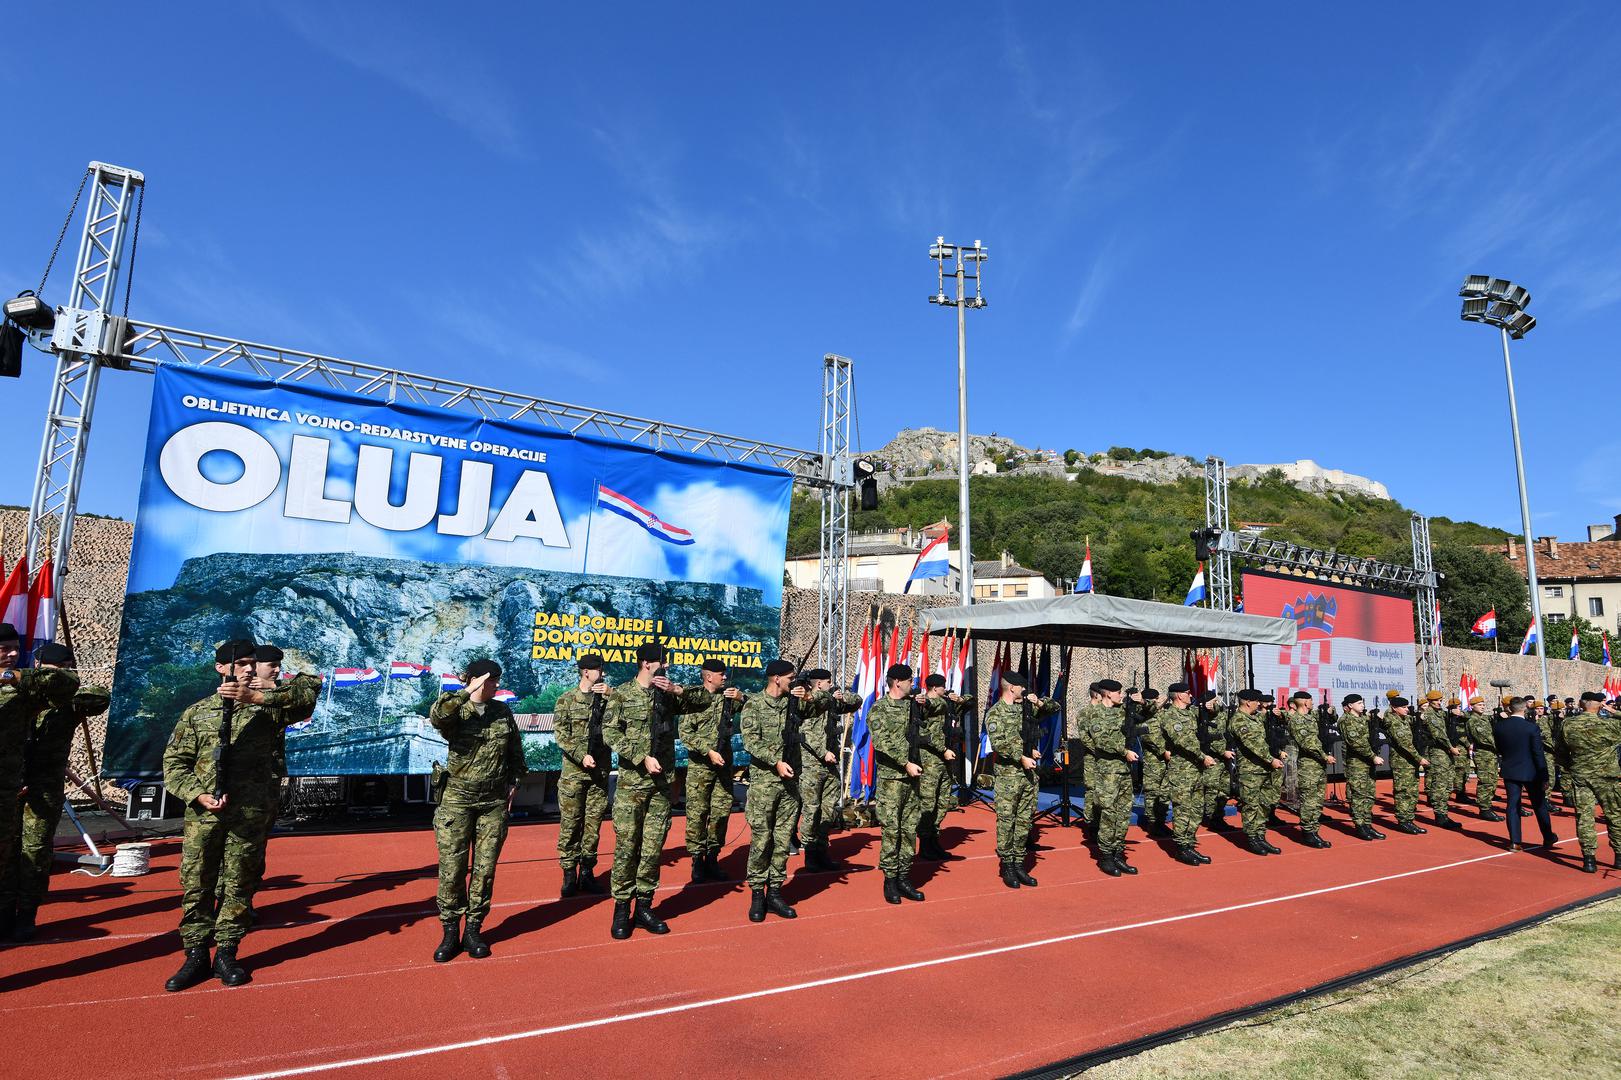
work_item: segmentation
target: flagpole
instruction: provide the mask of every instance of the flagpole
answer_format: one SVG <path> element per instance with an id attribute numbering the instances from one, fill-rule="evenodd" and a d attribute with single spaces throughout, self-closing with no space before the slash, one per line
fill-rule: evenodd
<path id="1" fill-rule="evenodd" d="M 587 528 L 582 556 L 582 567 L 581 571 L 582 577 L 588 573 L 588 567 L 589 545 L 592 525 L 600 496 L 600 480 L 594 476 L 592 485 L 593 495 L 591 509 L 588 513 Z"/>

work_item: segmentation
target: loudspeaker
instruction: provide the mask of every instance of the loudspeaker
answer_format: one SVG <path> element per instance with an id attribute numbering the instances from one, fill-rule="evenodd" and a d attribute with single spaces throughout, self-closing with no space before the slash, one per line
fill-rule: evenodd
<path id="1" fill-rule="evenodd" d="M 0 326 L 0 377 L 20 378 L 22 353 L 25 337 L 21 329 L 8 322 Z"/>

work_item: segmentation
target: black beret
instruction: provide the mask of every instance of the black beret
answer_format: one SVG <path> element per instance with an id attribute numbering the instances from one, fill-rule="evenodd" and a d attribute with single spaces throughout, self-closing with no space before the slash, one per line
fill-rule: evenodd
<path id="1" fill-rule="evenodd" d="M 1122 684 L 1116 680 L 1110 679 L 1099 680 L 1098 686 L 1100 690 L 1107 693 L 1120 692 L 1122 689 Z"/>
<path id="2" fill-rule="evenodd" d="M 712 657 L 705 660 L 701 665 L 701 670 L 714 673 L 726 673 L 727 669 L 726 663 L 722 660 Z"/>
<path id="3" fill-rule="evenodd" d="M 766 678 L 788 675 L 792 675 L 794 671 L 793 665 L 790 661 L 779 658 L 768 663 L 764 672 Z"/>
<path id="4" fill-rule="evenodd" d="M 1410 702 L 1404 697 L 1397 696 L 1397 697 L 1390 699 L 1390 708 L 1396 708 L 1410 706 Z"/>
<path id="5" fill-rule="evenodd" d="M 71 650 L 65 645 L 55 642 L 46 642 L 34 650 L 34 658 L 37 663 L 61 666 L 71 666 L 73 662 L 73 655 Z"/>
<path id="6" fill-rule="evenodd" d="M 1171 684 L 1167 687 L 1167 693 L 1171 694 L 1186 693 L 1190 692 L 1190 686 L 1185 682 L 1178 681 Z"/>
<path id="7" fill-rule="evenodd" d="M 901 680 L 911 680 L 913 676 L 913 672 L 909 666 L 904 664 L 897 664 L 888 668 L 887 673 L 887 678 L 890 682 Z"/>
<path id="8" fill-rule="evenodd" d="M 655 642 L 648 642 L 639 646 L 637 650 L 637 662 L 652 662 L 663 663 L 665 658 L 664 649 L 661 643 Z"/>
<path id="9" fill-rule="evenodd" d="M 1268 700 L 1267 695 L 1259 691 L 1252 688 L 1246 688 L 1239 691 L 1237 696 L 1240 701 L 1249 702 L 1260 702 Z"/>
<path id="10" fill-rule="evenodd" d="M 1585 692 L 1581 695 L 1581 702 L 1586 703 L 1592 701 L 1597 701 L 1602 702 L 1606 700 L 1605 696 L 1601 693 L 1589 691 Z"/>
<path id="11" fill-rule="evenodd" d="M 1134 685 L 1126 688 L 1124 692 L 1129 696 L 1139 693 L 1139 688 Z"/>
<path id="12" fill-rule="evenodd" d="M 1342 706 L 1347 706 L 1364 701 L 1362 695 L 1352 693 L 1345 696 L 1342 701 Z"/>
<path id="13" fill-rule="evenodd" d="M 1158 690 L 1151 688 L 1142 692 L 1142 696 L 1145 701 L 1159 700 L 1160 694 Z"/>
<path id="14" fill-rule="evenodd" d="M 1573 703 L 1576 699 L 1572 697 L 1567 697 L 1564 699 L 1566 704 Z M 1602 700 L 1602 695 L 1600 695 L 1600 699 Z M 1591 693 L 1590 691 L 1586 693 Z"/>
<path id="15" fill-rule="evenodd" d="M 1088 689 L 1089 694 L 1093 694 L 1094 695 L 1100 693 L 1100 684 L 1095 681 L 1089 684 Z"/>
<path id="16" fill-rule="evenodd" d="M 1292 694 L 1289 699 L 1291 702 L 1302 701 L 1310 702 L 1314 699 L 1310 692 L 1300 690 Z"/>
<path id="17" fill-rule="evenodd" d="M 267 663 L 280 663 L 284 658 L 284 653 L 280 648 L 272 644 L 263 644 L 255 648 L 255 661 Z"/>
<path id="18" fill-rule="evenodd" d="M 1205 704 L 1216 699 L 1219 695 L 1213 690 L 1206 690 L 1203 694 L 1199 695 L 1198 699 L 1201 704 Z"/>
<path id="19" fill-rule="evenodd" d="M 1010 671 L 1002 674 L 1001 680 L 1004 684 L 1022 688 L 1026 688 L 1029 685 L 1027 679 L 1016 671 Z"/>
<path id="20" fill-rule="evenodd" d="M 9 623 L 0 622 L 0 641 L 7 641 L 20 640 L 20 635 L 14 626 Z"/>
<path id="21" fill-rule="evenodd" d="M 925 681 L 926 688 L 942 688 L 946 686 L 947 680 L 943 674 L 935 673 L 928 676 Z"/>
<path id="22" fill-rule="evenodd" d="M 468 682 L 485 674 L 498 681 L 502 673 L 502 668 L 496 661 L 489 659 L 480 659 L 469 664 L 465 672 Z"/>
<path id="23" fill-rule="evenodd" d="M 588 653 L 579 657 L 577 661 L 577 669 L 582 672 L 590 670 L 601 671 L 605 668 L 604 658 L 598 653 Z"/>
<path id="24" fill-rule="evenodd" d="M 812 681 L 825 680 L 830 680 L 833 678 L 832 674 L 828 669 L 816 668 L 803 672 L 805 678 Z"/>
<path id="25" fill-rule="evenodd" d="M 253 641 L 235 640 L 222 643 L 216 648 L 215 657 L 215 662 L 219 664 L 231 664 L 244 659 L 254 659 L 257 647 Z"/>

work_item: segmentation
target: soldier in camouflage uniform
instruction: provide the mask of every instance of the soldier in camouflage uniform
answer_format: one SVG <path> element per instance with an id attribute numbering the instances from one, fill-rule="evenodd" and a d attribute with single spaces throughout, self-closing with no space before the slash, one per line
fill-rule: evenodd
<path id="1" fill-rule="evenodd" d="M 724 883 L 730 880 L 718 865 L 719 852 L 725 846 L 727 827 L 733 804 L 732 734 L 737 733 L 737 710 L 744 697 L 739 689 L 725 686 L 728 666 L 721 659 L 709 658 L 701 666 L 702 689 L 712 697 L 710 704 L 680 724 L 680 737 L 687 750 L 688 763 L 685 788 L 686 804 L 686 844 L 692 864 L 691 879 L 694 883 Z"/>
<path id="2" fill-rule="evenodd" d="M 1169 703 L 1157 713 L 1151 726 L 1157 729 L 1158 743 L 1164 747 L 1166 755 L 1166 785 L 1172 806 L 1173 820 L 1172 836 L 1176 845 L 1175 859 L 1187 865 L 1196 866 L 1211 862 L 1210 858 L 1197 850 L 1197 833 L 1206 809 L 1205 770 L 1225 768 L 1204 749 L 1200 738 L 1198 713 L 1192 706 L 1192 696 L 1187 683 L 1177 682 L 1167 688 Z"/>
<path id="3" fill-rule="evenodd" d="M 1447 724 L 1447 712 L 1441 706 L 1442 695 L 1434 690 L 1426 693 L 1419 731 L 1424 741 L 1422 747 L 1427 763 L 1425 769 L 1425 792 L 1428 803 L 1438 825 L 1450 829 L 1461 829 L 1463 824 L 1450 818 L 1449 802 L 1454 786 L 1454 772 L 1462 751 L 1451 742 Z"/>
<path id="4" fill-rule="evenodd" d="M 35 669 L 18 673 L 20 692 L 29 702 L 31 731 L 26 739 L 21 800 L 16 803 L 16 819 L 10 826 L 19 838 L 16 855 L 0 864 L 0 925 L 10 922 L 10 941 L 29 941 L 34 935 L 37 910 L 45 898 L 54 857 L 56 831 L 66 801 L 64 788 L 72 740 L 82 718 L 100 715 L 108 708 L 108 692 L 99 686 L 81 687 L 78 675 L 70 669 L 74 660 L 68 647 L 50 641 L 35 649 Z"/>
<path id="5" fill-rule="evenodd" d="M 482 924 L 490 910 L 495 872 L 508 827 L 508 812 L 515 785 L 528 772 L 521 737 L 509 705 L 494 699 L 502 672 L 495 660 L 481 659 L 469 664 L 463 677 L 465 689 L 441 694 L 430 710 L 429 722 L 449 743 L 438 808 L 433 818 L 439 861 L 437 904 L 444 937 L 434 953 L 435 962 L 447 962 L 463 949 L 474 959 L 488 957 L 491 951 L 480 935 Z"/>
<path id="6" fill-rule="evenodd" d="M 1500 822 L 1503 818 L 1494 810 L 1494 801 L 1500 776 L 1500 766 L 1492 731 L 1492 718 L 1485 706 L 1484 698 L 1477 696 L 1470 699 L 1466 720 L 1468 736 L 1473 745 L 1473 759 L 1476 778 L 1475 803 L 1483 820 Z"/>
<path id="7" fill-rule="evenodd" d="M 302 675 L 271 691 L 253 688 L 256 645 L 247 641 L 223 643 L 216 651 L 216 669 L 224 681 L 216 694 L 187 708 L 180 717 L 163 757 L 164 786 L 186 808 L 180 870 L 182 894 L 180 933 L 187 961 L 166 984 L 167 991 L 183 990 L 214 972 L 226 986 L 239 986 L 250 980 L 237 958 L 237 947 L 251 925 L 250 906 L 274 805 L 279 801 L 278 761 L 283 727 L 312 708 L 319 695 L 319 679 Z M 209 941 L 218 946 L 210 966 Z M 223 897 L 216 903 L 216 888 L 223 881 Z"/>
<path id="8" fill-rule="evenodd" d="M 559 896 L 566 899 L 583 892 L 590 894 L 601 892 L 594 877 L 602 823 L 608 812 L 611 754 L 606 745 L 601 714 L 592 724 L 599 702 L 604 710 L 609 687 L 603 677 L 605 663 L 601 655 L 589 652 L 577 659 L 578 686 L 560 696 L 554 707 L 554 736 L 563 758 L 558 785 L 559 813 L 558 852 L 563 881 Z"/>
<path id="9" fill-rule="evenodd" d="M 1621 716 L 1602 713 L 1605 695 L 1586 691 L 1581 698 L 1581 711 L 1565 719 L 1561 726 L 1562 746 L 1571 762 L 1571 787 L 1575 802 L 1576 827 L 1583 861 L 1582 870 L 1587 873 L 1596 873 L 1596 850 L 1595 805 L 1601 805 L 1609 821 L 1608 837 L 1615 867 L 1621 869 L 1621 781 L 1621 762 L 1617 759 L 1621 745 Z"/>
<path id="10" fill-rule="evenodd" d="M 1146 728 L 1140 740 L 1143 812 L 1140 821 L 1147 835 L 1158 838 L 1170 835 L 1165 823 L 1169 807 L 1168 772 L 1169 752 L 1165 746 L 1159 725 L 1156 721 L 1158 693 L 1150 700 L 1147 693 L 1138 693 L 1132 687 L 1127 692 L 1124 708 L 1131 721 Z"/>
<path id="11" fill-rule="evenodd" d="M 1075 745 L 1075 769 L 1083 799 L 1082 834 L 1095 841 L 1097 824 L 1099 816 L 1099 800 L 1093 795 L 1090 784 L 1093 774 L 1085 734 L 1096 718 L 1104 699 L 1098 683 L 1094 682 L 1088 686 L 1088 703 L 1078 711 L 1073 721 L 1070 735 Z"/>
<path id="12" fill-rule="evenodd" d="M 1269 699 L 1259 691 L 1246 689 L 1239 692 L 1238 710 L 1229 720 L 1227 731 L 1228 744 L 1235 749 L 1238 763 L 1238 798 L 1243 830 L 1250 850 L 1259 855 L 1280 854 L 1281 850 L 1265 839 L 1271 807 L 1268 802 L 1269 782 L 1272 774 L 1281 772 L 1284 762 L 1274 754 L 1269 744 L 1261 704 Z"/>
<path id="13" fill-rule="evenodd" d="M 1287 717 L 1290 743 L 1296 748 L 1296 778 L 1299 803 L 1299 821 L 1306 847 L 1327 848 L 1332 844 L 1319 835 L 1325 797 L 1327 768 L 1336 762 L 1323 743 L 1321 728 L 1309 692 L 1297 691 L 1290 699 Z"/>
<path id="14" fill-rule="evenodd" d="M 1389 698 L 1386 728 L 1390 741 L 1393 799 L 1397 831 L 1417 835 L 1428 831 L 1414 823 L 1418 800 L 1418 772 L 1429 764 L 1420 747 L 1407 699 L 1400 697 Z"/>
<path id="15" fill-rule="evenodd" d="M 750 779 L 745 812 L 751 835 L 746 877 L 751 893 L 750 922 L 764 922 L 767 911 L 792 920 L 797 912 L 781 897 L 792 830 L 800 808 L 800 771 L 805 749 L 799 706 L 809 693 L 804 685 L 793 684 L 793 664 L 780 658 L 766 665 L 764 692 L 751 697 L 742 714 L 741 726 L 744 748 L 751 758 Z"/>
<path id="16" fill-rule="evenodd" d="M 960 696 L 947 693 L 945 676 L 936 672 L 925 679 L 925 693 L 930 702 L 939 702 L 944 709 L 940 719 L 923 725 L 919 745 L 923 774 L 920 779 L 919 858 L 929 861 L 956 860 L 941 846 L 939 828 L 945 816 L 956 803 L 951 776 L 951 766 L 957 759 L 956 745 L 961 741 L 953 734 L 955 720 L 963 700 Z"/>
<path id="17" fill-rule="evenodd" d="M 914 887 L 908 877 L 914 856 L 920 809 L 920 781 L 923 773 L 918 746 L 922 726 L 931 717 L 943 716 L 945 704 L 942 700 L 914 700 L 913 675 L 908 665 L 898 664 L 887 669 L 884 695 L 875 702 L 868 715 L 878 772 L 877 806 L 881 829 L 879 865 L 883 878 L 885 900 L 896 905 L 903 899 L 922 901 L 925 895 Z M 914 723 L 914 710 L 923 713 Z"/>
<path id="18" fill-rule="evenodd" d="M 1205 804 L 1204 816 L 1208 827 L 1213 830 L 1224 831 L 1231 828 L 1226 812 L 1232 789 L 1232 771 L 1237 757 L 1227 743 L 1225 718 L 1218 713 L 1217 695 L 1212 691 L 1206 693 L 1196 707 L 1202 747 L 1215 761 L 1215 767 L 1205 769 L 1202 775 Z"/>
<path id="19" fill-rule="evenodd" d="M 995 756 L 995 809 L 997 821 L 997 848 L 1002 882 L 1009 887 L 1035 886 L 1038 882 L 1026 872 L 1027 849 L 1039 785 L 1036 771 L 1041 757 L 1036 726 L 1041 716 L 1055 714 L 1062 704 L 1055 699 L 1044 702 L 1028 690 L 1026 680 L 1015 671 L 1002 674 L 999 701 L 986 712 L 985 721 Z"/>
<path id="20" fill-rule="evenodd" d="M 1118 681 L 1107 679 L 1099 681 L 1100 700 L 1080 732 L 1080 740 L 1088 755 L 1089 783 L 1086 795 L 1089 807 L 1095 802 L 1097 818 L 1095 833 L 1099 869 L 1111 876 L 1137 873 L 1125 859 L 1125 842 L 1130 823 L 1133 799 L 1130 768 L 1139 756 L 1129 748 L 1126 716 L 1122 707 L 1123 689 Z"/>
<path id="21" fill-rule="evenodd" d="M 829 836 L 836 819 L 840 780 L 839 762 L 843 743 L 843 723 L 839 718 L 860 709 L 861 699 L 851 693 L 833 690 L 833 675 L 826 669 L 812 669 L 804 675 L 810 686 L 798 710 L 802 721 L 801 735 L 807 748 L 802 757 L 799 788 L 801 821 L 798 834 L 803 844 L 805 869 L 816 872 L 842 872 L 848 868 L 831 857 Z"/>
<path id="22" fill-rule="evenodd" d="M 1466 708 L 1460 697 L 1452 696 L 1447 699 L 1448 734 L 1452 742 L 1459 750 L 1459 756 L 1454 758 L 1452 800 L 1460 806 L 1465 802 L 1467 782 L 1471 769 L 1470 741 L 1468 731 Z"/>
<path id="23" fill-rule="evenodd" d="M 1558 789 L 1564 807 L 1557 807 L 1551 798 L 1546 801 L 1550 811 L 1554 815 L 1562 814 L 1575 805 L 1575 797 L 1570 778 L 1571 762 L 1559 734 L 1565 719 L 1562 704 L 1556 696 L 1549 695 L 1546 706 L 1538 704 L 1536 721 L 1541 732 L 1545 753 L 1549 755 L 1552 772 L 1550 779 L 1550 790 Z"/>
<path id="24" fill-rule="evenodd" d="M 628 938 L 634 925 L 656 934 L 668 933 L 668 925 L 653 913 L 653 897 L 658 885 L 660 857 L 669 829 L 672 801 L 669 785 L 675 766 L 676 715 L 702 711 L 712 704 L 713 695 L 700 686 L 686 689 L 670 681 L 664 673 L 665 651 L 662 644 L 650 642 L 637 647 L 637 676 L 614 690 L 608 703 L 605 726 L 611 747 L 617 754 L 619 776 L 613 810 L 615 848 L 610 883 L 615 903 L 611 934 L 616 941 Z"/>
<path id="25" fill-rule="evenodd" d="M 23 684 L 29 677 L 16 668 L 21 652 L 20 636 L 10 623 L 0 623 L 0 808 L 15 807 L 22 796 L 27 747 L 33 722 L 32 695 L 24 691 Z M 10 813 L 0 813 L 0 865 L 11 865 L 18 856 L 21 820 Z M 0 935 L 9 936 L 13 928 L 14 909 L 0 909 Z"/>
<path id="26" fill-rule="evenodd" d="M 1364 841 L 1383 840 L 1386 835 L 1372 827 L 1372 812 L 1376 795 L 1376 769 L 1385 762 L 1377 752 L 1374 739 L 1372 719 L 1367 715 L 1366 705 L 1361 695 L 1351 694 L 1343 698 L 1340 728 L 1346 759 L 1344 767 L 1348 801 L 1355 835 Z"/>

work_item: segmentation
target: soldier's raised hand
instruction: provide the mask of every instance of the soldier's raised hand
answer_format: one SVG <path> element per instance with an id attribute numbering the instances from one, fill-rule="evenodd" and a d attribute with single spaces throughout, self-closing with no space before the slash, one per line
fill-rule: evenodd
<path id="1" fill-rule="evenodd" d="M 799 685 L 791 686 L 790 695 L 798 699 L 804 699 L 808 694 L 806 687 Z"/>
<path id="2" fill-rule="evenodd" d="M 609 686 L 605 680 L 600 680 L 592 685 L 590 692 L 594 694 L 605 695 L 609 692 Z"/>
<path id="3" fill-rule="evenodd" d="M 723 697 L 730 700 L 738 700 L 742 698 L 742 693 L 738 687 L 726 687 L 723 692 Z"/>
<path id="4" fill-rule="evenodd" d="M 472 679 L 466 686 L 466 692 L 471 696 L 476 695 L 490 678 L 490 673 L 487 672 Z"/>

